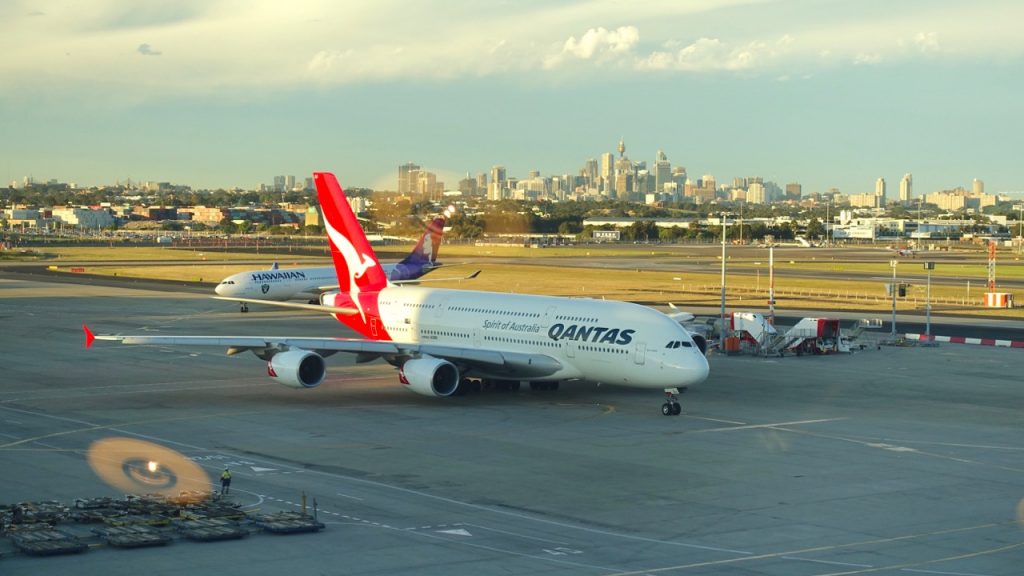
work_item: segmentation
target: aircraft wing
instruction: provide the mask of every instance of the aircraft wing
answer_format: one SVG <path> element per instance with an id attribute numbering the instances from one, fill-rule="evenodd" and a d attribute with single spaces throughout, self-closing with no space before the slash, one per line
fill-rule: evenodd
<path id="1" fill-rule="evenodd" d="M 433 277 L 424 279 L 422 278 L 411 280 L 402 280 L 390 281 L 389 283 L 393 285 L 415 285 L 428 282 L 460 281 L 474 279 L 481 273 L 480 269 L 468 275 L 457 277 L 437 278 Z"/>
<path id="2" fill-rule="evenodd" d="M 94 340 L 114 341 L 129 345 L 206 346 L 226 347 L 229 356 L 250 350 L 262 358 L 268 351 L 285 348 L 299 348 L 323 354 L 338 352 L 358 354 L 372 359 L 378 356 L 416 356 L 423 354 L 446 360 L 465 368 L 474 368 L 488 372 L 498 370 L 525 377 L 545 377 L 562 369 L 561 363 L 554 358 L 541 354 L 532 354 L 445 345 L 346 338 L 222 336 L 120 335 L 94 335 L 88 327 L 83 325 L 86 337 L 86 347 L 90 347 Z"/>
<path id="3" fill-rule="evenodd" d="M 213 296 L 210 298 L 215 299 L 236 302 L 262 304 L 286 308 L 308 310 L 333 314 L 339 314 L 348 316 L 358 314 L 359 310 L 355 308 L 345 307 L 335 307 L 318 304 L 272 301 L 256 299 L 235 297 Z"/>

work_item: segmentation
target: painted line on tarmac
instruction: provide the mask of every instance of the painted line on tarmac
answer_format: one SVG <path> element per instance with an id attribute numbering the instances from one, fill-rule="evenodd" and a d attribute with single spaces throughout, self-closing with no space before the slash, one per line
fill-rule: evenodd
<path id="1" fill-rule="evenodd" d="M 764 424 L 746 425 L 705 429 L 691 431 L 694 433 L 731 431 L 770 428 L 780 428 L 790 426 L 847 420 L 844 416 L 838 418 L 818 419 L 798 421 L 785 422 Z"/>

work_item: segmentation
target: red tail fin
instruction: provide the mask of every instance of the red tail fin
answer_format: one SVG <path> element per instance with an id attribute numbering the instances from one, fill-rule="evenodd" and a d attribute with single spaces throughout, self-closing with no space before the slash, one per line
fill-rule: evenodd
<path id="1" fill-rule="evenodd" d="M 349 293 L 358 301 L 358 294 L 380 290 L 387 285 L 387 278 L 373 250 L 334 175 L 330 173 L 314 173 L 314 179 L 324 217 L 324 221 L 339 282 L 340 292 Z"/>

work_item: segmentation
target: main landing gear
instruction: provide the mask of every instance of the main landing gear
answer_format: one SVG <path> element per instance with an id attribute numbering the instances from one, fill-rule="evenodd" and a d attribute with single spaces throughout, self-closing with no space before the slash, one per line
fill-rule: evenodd
<path id="1" fill-rule="evenodd" d="M 662 414 L 666 416 L 673 415 L 677 415 L 681 414 L 681 406 L 678 401 L 677 396 L 679 392 L 677 388 L 665 389 L 666 401 L 662 406 Z"/>
<path id="2" fill-rule="evenodd" d="M 241 303 L 240 306 L 240 312 L 242 313 L 246 313 L 249 311 L 247 303 Z"/>

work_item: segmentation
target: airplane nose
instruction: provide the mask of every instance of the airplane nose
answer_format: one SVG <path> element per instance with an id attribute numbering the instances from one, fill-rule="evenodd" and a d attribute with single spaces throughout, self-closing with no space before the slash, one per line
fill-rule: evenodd
<path id="1" fill-rule="evenodd" d="M 223 284 L 218 284 L 215 288 L 215 293 L 221 296 L 227 296 L 227 285 Z"/>

